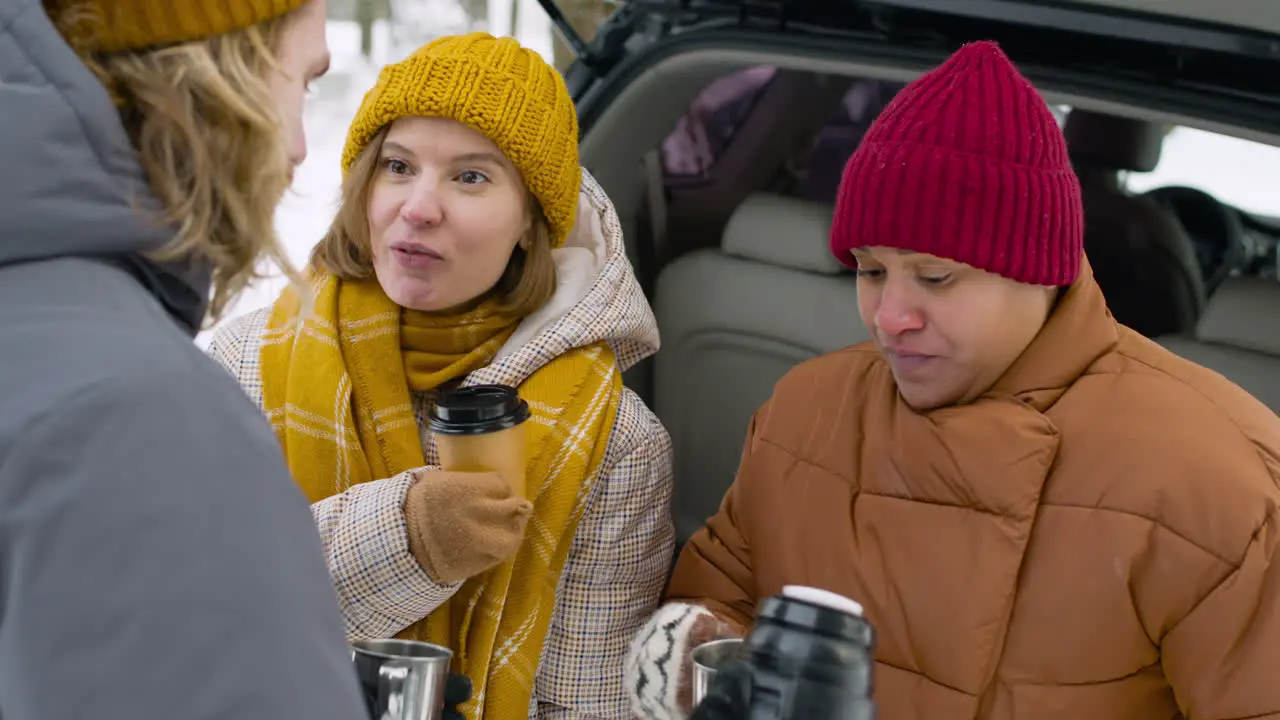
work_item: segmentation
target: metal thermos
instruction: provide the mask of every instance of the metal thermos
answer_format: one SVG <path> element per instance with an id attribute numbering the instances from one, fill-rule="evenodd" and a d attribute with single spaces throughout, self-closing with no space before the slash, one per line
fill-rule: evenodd
<path id="1" fill-rule="evenodd" d="M 781 594 L 767 599 L 736 657 L 717 667 L 706 696 L 695 709 L 689 720 L 875 720 L 877 712 L 873 697 L 874 630 L 863 616 L 861 605 L 850 599 L 827 591 L 799 586 L 786 586 Z"/>

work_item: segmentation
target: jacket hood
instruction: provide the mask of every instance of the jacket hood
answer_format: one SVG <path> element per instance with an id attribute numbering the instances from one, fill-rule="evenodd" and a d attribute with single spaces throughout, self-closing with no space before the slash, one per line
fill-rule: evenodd
<path id="1" fill-rule="evenodd" d="M 612 202 L 590 173 L 583 169 L 576 221 L 564 247 L 552 251 L 557 267 L 557 288 L 551 300 L 537 312 L 524 319 L 490 365 L 474 373 L 468 382 L 500 382 L 516 385 L 552 359 L 569 350 L 607 340 L 624 370 L 659 350 L 659 334 L 654 315 L 627 258 L 620 222 Z"/>
<path id="2" fill-rule="evenodd" d="M 128 271 L 192 333 L 202 320 L 207 304 L 210 274 L 205 264 L 158 264 L 145 259 L 142 254 L 158 249 L 172 237 L 172 230 L 147 220 L 147 212 L 159 208 L 113 103 L 101 84 L 76 56 L 50 22 L 39 0 L 6 0 L 0 4 L 0 165 L 9 180 L 0 185 L 0 265 L 74 257 L 100 258 Z"/>

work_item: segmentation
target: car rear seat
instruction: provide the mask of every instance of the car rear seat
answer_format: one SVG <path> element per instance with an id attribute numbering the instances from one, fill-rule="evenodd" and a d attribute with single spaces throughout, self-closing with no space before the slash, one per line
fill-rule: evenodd
<path id="1" fill-rule="evenodd" d="M 1165 130 L 1162 125 L 1075 109 L 1068 115 L 1064 130 L 1071 158 L 1081 183 L 1085 216 L 1085 249 L 1096 278 L 1116 319 L 1147 337 L 1192 332 L 1205 304 L 1205 292 L 1193 243 L 1175 216 L 1150 198 L 1129 195 L 1120 184 L 1119 172 L 1151 172 L 1159 163 Z"/>
<path id="2" fill-rule="evenodd" d="M 737 209 L 727 225 L 720 248 L 695 251 L 676 259 L 658 275 L 654 307 L 663 341 L 655 363 L 655 411 L 673 437 L 675 456 L 674 516 L 678 541 L 682 543 L 717 509 L 736 472 L 751 415 L 770 396 L 774 384 L 797 362 L 871 338 L 858 317 L 855 279 L 828 251 L 832 206 L 768 194 L 754 194 Z"/>
<path id="3" fill-rule="evenodd" d="M 1193 338 L 1175 336 L 1158 339 L 1162 345 L 1181 356 L 1218 372 L 1243 388 L 1274 411 L 1280 414 L 1280 338 L 1276 318 L 1280 316 L 1280 284 L 1274 280 L 1244 276 L 1228 278 L 1211 297 Z"/>

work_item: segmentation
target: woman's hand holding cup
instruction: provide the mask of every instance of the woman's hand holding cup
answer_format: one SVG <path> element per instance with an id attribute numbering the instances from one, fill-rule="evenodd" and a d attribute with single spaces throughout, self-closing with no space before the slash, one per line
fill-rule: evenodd
<path id="1" fill-rule="evenodd" d="M 410 551 L 434 582 L 445 584 L 462 581 L 486 571 L 513 557 L 522 544 L 527 523 L 533 509 L 532 503 L 513 492 L 510 482 L 497 472 L 461 472 L 425 468 L 414 471 L 416 480 L 407 493 L 404 508 Z"/>

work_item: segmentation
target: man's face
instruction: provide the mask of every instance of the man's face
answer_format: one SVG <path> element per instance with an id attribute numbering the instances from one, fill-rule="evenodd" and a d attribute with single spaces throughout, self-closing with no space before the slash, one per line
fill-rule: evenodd
<path id="1" fill-rule="evenodd" d="M 329 68 L 330 56 L 326 41 L 326 0 L 312 0 L 297 11 L 287 26 L 276 51 L 281 70 L 270 73 L 268 85 L 274 100 L 292 167 L 296 168 L 305 159 L 307 151 L 303 122 L 304 100 L 311 82 L 324 75 Z"/>
<path id="2" fill-rule="evenodd" d="M 871 332 L 890 367 L 902 398 L 914 409 L 923 410 L 972 401 L 992 387 L 1039 333 L 1052 309 L 1058 289 L 1021 283 L 953 261 L 931 255 L 881 247 L 858 248 L 852 252 L 858 264 L 858 299 L 861 318 Z"/>

